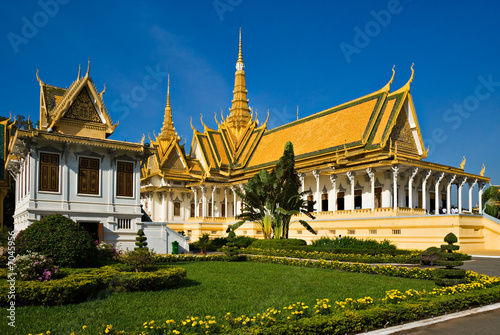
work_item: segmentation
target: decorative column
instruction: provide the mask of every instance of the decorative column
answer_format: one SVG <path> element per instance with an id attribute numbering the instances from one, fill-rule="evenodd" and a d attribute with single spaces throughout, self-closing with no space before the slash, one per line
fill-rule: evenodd
<path id="1" fill-rule="evenodd" d="M 228 217 L 228 213 L 227 198 L 227 191 L 228 191 L 226 187 L 224 189 L 224 199 L 225 203 L 224 201 L 225 216 L 226 218 Z"/>
<path id="2" fill-rule="evenodd" d="M 320 188 L 319 178 L 320 176 L 318 170 L 313 170 L 312 173 L 316 181 L 316 213 L 319 213 L 320 211 L 321 202 L 320 197 L 320 193 L 319 186 Z"/>
<path id="3" fill-rule="evenodd" d="M 235 193 L 236 188 L 235 186 L 231 186 L 231 191 L 232 189 L 234 199 L 233 202 L 233 216 L 235 219 L 237 215 L 236 214 L 236 199 L 237 201 L 236 196 L 237 196 L 236 191 Z"/>
<path id="4" fill-rule="evenodd" d="M 435 214 L 438 215 L 440 214 L 439 211 L 440 206 L 439 205 L 440 200 L 439 185 L 441 181 L 444 177 L 444 172 L 439 173 L 435 175 L 436 182 L 435 183 Z"/>
<path id="5" fill-rule="evenodd" d="M 240 199 L 239 203 L 240 203 L 237 209 L 238 215 L 242 214 L 241 213 L 241 207 L 242 199 Z M 238 185 L 240 189 L 241 193 L 244 193 L 244 188 L 243 184 L 239 184 L 241 185 Z"/>
<path id="6" fill-rule="evenodd" d="M 206 214 L 206 189 L 205 185 L 201 185 L 200 188 L 201 188 L 202 196 L 202 219 L 204 219 Z"/>
<path id="7" fill-rule="evenodd" d="M 212 204 L 211 209 L 212 209 L 211 213 L 211 217 L 215 217 L 214 215 L 215 211 L 214 213 L 215 207 L 215 196 L 216 186 L 214 186 L 216 185 L 212 186 L 212 191 L 211 200 Z"/>
<path id="8" fill-rule="evenodd" d="M 482 202 L 482 198 L 483 192 L 487 184 L 484 182 L 480 182 L 478 183 L 479 197 L 478 208 L 479 214 L 483 214 Z"/>
<path id="9" fill-rule="evenodd" d="M 432 170 L 428 170 L 422 180 L 422 208 L 425 210 L 427 210 L 427 187 L 426 185 L 427 181 L 431 175 L 432 174 Z"/>
<path id="10" fill-rule="evenodd" d="M 336 211 L 337 190 L 336 192 L 336 182 L 337 176 L 333 174 L 332 173 L 329 177 L 332 185 L 332 189 L 331 189 L 329 198 L 332 205 L 329 207 L 333 210 L 331 211 L 334 212 Z"/>
<path id="11" fill-rule="evenodd" d="M 451 214 L 451 187 L 453 183 L 456 179 L 457 175 L 455 174 L 448 180 L 447 189 L 447 214 Z"/>
<path id="12" fill-rule="evenodd" d="M 198 210 L 197 193 L 197 188 L 195 187 L 191 187 L 192 192 L 193 190 L 194 198 L 194 214 L 193 216 L 195 219 L 198 215 Z"/>
<path id="13" fill-rule="evenodd" d="M 408 184 L 408 194 L 409 198 L 408 204 L 410 209 L 414 208 L 413 207 L 413 180 L 415 177 L 418 171 L 418 167 L 416 167 L 410 171 L 409 179 Z"/>
<path id="14" fill-rule="evenodd" d="M 355 173 L 350 171 L 349 171 L 345 173 L 347 174 L 348 180 L 351 186 L 351 201 L 350 207 L 352 212 L 355 208 L 354 207 L 355 202 L 354 199 L 354 189 L 355 185 L 354 181 L 355 177 Z"/>
<path id="15" fill-rule="evenodd" d="M 473 213 L 472 208 L 473 208 L 472 199 L 472 191 L 473 187 L 477 184 L 478 180 L 476 178 L 471 184 L 470 180 L 468 184 L 469 186 L 469 210 L 471 214 Z"/>
<path id="16" fill-rule="evenodd" d="M 398 185 L 397 181 L 398 181 L 399 168 L 398 166 L 394 166 L 392 167 L 393 173 L 393 209 L 396 211 L 398 207 Z"/>
<path id="17" fill-rule="evenodd" d="M 375 179 L 374 174 L 375 174 L 372 168 L 367 168 L 366 171 L 370 179 L 371 190 L 370 197 L 370 207 L 372 212 L 374 211 L 375 207 L 375 195 L 374 191 L 375 185 Z"/>
<path id="18" fill-rule="evenodd" d="M 174 192 L 172 191 L 170 192 L 169 193 L 170 197 L 167 197 L 168 202 L 167 205 L 167 210 L 168 214 L 167 216 L 167 220 L 174 220 L 174 201 L 173 203 L 174 197 Z"/>
<path id="19" fill-rule="evenodd" d="M 168 219 L 166 204 L 166 194 L 165 192 L 161 192 L 162 210 L 161 220 L 163 221 L 167 221 Z"/>
<path id="20" fill-rule="evenodd" d="M 458 206 L 459 214 L 462 214 L 462 189 L 467 180 L 467 177 L 463 177 L 458 187 Z"/>

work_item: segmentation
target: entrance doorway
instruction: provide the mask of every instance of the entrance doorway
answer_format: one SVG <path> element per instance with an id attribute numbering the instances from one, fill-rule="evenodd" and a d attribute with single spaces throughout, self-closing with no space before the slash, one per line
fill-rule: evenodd
<path id="1" fill-rule="evenodd" d="M 78 222 L 78 224 L 86 230 L 91 236 L 94 242 L 95 241 L 102 242 L 103 236 L 103 224 L 99 222 L 88 222 L 84 221 L 82 222 Z"/>

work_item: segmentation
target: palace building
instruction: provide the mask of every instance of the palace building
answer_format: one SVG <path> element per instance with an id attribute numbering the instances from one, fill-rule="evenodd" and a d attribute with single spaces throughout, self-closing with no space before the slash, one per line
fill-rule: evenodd
<path id="1" fill-rule="evenodd" d="M 40 86 L 40 116 L 39 127 L 24 130 L 18 129 L 12 137 L 9 144 L 9 153 L 5 165 L 15 180 L 15 198 L 14 231 L 18 233 L 32 223 L 48 215 L 56 213 L 64 215 L 86 228 L 95 240 L 116 243 L 121 243 L 121 248 L 133 247 L 137 231 L 142 227 L 142 215 L 140 205 L 139 185 L 140 181 L 140 162 L 147 157 L 149 149 L 142 144 L 110 140 L 108 138 L 114 131 L 117 125 L 112 122 L 103 100 L 104 89 L 101 93 L 97 90 L 89 74 L 90 63 L 85 77 L 79 72 L 76 80 L 66 89 L 45 84 L 37 75 Z"/>
<path id="2" fill-rule="evenodd" d="M 379 90 L 356 99 L 273 129 L 267 129 L 267 120 L 260 124 L 248 103 L 240 31 L 240 37 L 232 104 L 228 116 L 217 121 L 217 130 L 204 125 L 202 130 L 193 129 L 193 137 L 189 153 L 181 144 L 172 121 L 172 115 L 175 111 L 170 102 L 170 83 L 168 89 L 162 131 L 150 141 L 155 152 L 142 167 L 140 186 L 141 202 L 152 221 L 164 224 L 177 231 L 183 231 L 194 241 L 205 232 L 214 237 L 223 236 L 228 225 L 238 222 L 234 217 L 241 213 L 242 202 L 234 191 L 241 188 L 259 170 L 273 168 L 282 154 L 287 140 L 294 144 L 297 170 L 302 181 L 302 191 L 308 191 L 309 199 L 316 201 L 316 220 L 302 217 L 318 232 L 318 236 L 308 233 L 299 223 L 290 225 L 290 237 L 311 240 L 324 236 L 352 236 L 361 238 L 388 239 L 405 248 L 423 248 L 439 245 L 447 233 L 454 232 L 458 237 L 462 250 L 495 249 L 500 245 L 500 225 L 483 215 L 480 207 L 473 212 L 472 193 L 481 195 L 490 179 L 484 176 L 484 168 L 478 175 L 465 171 L 465 158 L 459 168 L 424 161 L 427 155 L 410 91 L 413 75 L 403 87 L 391 91 L 394 71 L 389 82 Z M 263 236 L 257 224 L 246 223 L 235 232 L 256 237 Z M 452 207 L 452 193 L 457 194 L 457 205 Z M 462 192 L 468 192 L 468 204 L 462 200 Z"/>

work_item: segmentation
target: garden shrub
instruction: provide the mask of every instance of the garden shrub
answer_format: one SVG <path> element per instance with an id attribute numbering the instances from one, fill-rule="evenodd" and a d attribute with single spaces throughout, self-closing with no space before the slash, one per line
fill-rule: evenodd
<path id="1" fill-rule="evenodd" d="M 30 280 L 47 281 L 57 277 L 59 271 L 58 267 L 54 265 L 53 260 L 35 252 L 29 252 L 24 255 L 17 255 L 13 261 L 15 269 L 15 271 L 21 280 Z"/>
<path id="2" fill-rule="evenodd" d="M 144 272 L 140 273 L 130 272 L 121 272 L 109 266 L 105 266 L 88 271 L 72 273 L 60 279 L 55 279 L 47 282 L 31 281 L 16 281 L 16 306 L 29 305 L 59 305 L 73 303 L 78 303 L 95 297 L 99 292 L 106 291 L 139 291 L 156 290 L 170 288 L 179 284 L 182 279 L 186 277 L 186 270 L 182 268 L 168 268 L 159 270 L 155 272 Z M 8 298 L 10 285 L 7 281 L 0 282 L 0 305 L 6 306 L 11 302 Z"/>
<path id="3" fill-rule="evenodd" d="M 450 286 L 458 284 L 465 282 L 466 270 L 462 269 L 456 269 L 456 267 L 463 265 L 463 261 L 460 260 L 460 255 L 452 252 L 459 250 L 460 246 L 454 245 L 458 240 L 457 237 L 452 233 L 450 233 L 445 236 L 444 241 L 448 244 L 441 245 L 441 249 L 443 253 L 442 259 L 437 261 L 437 264 L 446 268 L 437 269 L 437 277 L 435 281 L 437 285 L 444 286 Z"/>
<path id="4" fill-rule="evenodd" d="M 111 261 L 118 260 L 121 253 L 115 247 L 112 243 L 107 243 L 103 241 L 96 246 L 98 251 L 98 257 L 100 261 Z"/>
<path id="5" fill-rule="evenodd" d="M 224 249 L 225 256 L 227 261 L 244 261 L 247 257 L 239 254 L 239 249 L 235 244 L 236 235 L 235 234 L 233 230 L 229 230 L 227 240 L 227 244 L 225 248 Z"/>
<path id="6" fill-rule="evenodd" d="M 308 243 L 304 240 L 300 239 L 261 239 L 253 242 L 251 245 L 252 248 L 271 249 L 286 249 L 289 247 L 305 246 Z"/>
<path id="7" fill-rule="evenodd" d="M 128 266 L 130 270 L 134 270 L 135 272 L 144 271 L 149 271 L 154 269 L 154 264 L 156 259 L 154 251 L 152 251 L 146 248 L 139 248 L 132 251 L 128 251 L 120 258 L 122 262 Z"/>
<path id="8" fill-rule="evenodd" d="M 339 239 L 323 237 L 317 240 L 313 241 L 310 247 L 311 251 L 321 251 L 333 253 L 344 253 L 367 254 L 375 255 L 378 254 L 384 254 L 397 255 L 408 254 L 412 251 L 404 250 L 398 250 L 396 246 L 390 240 L 384 240 L 380 242 L 372 239 L 359 239 L 354 237 L 346 236 Z"/>
<path id="9" fill-rule="evenodd" d="M 144 248 L 144 249 L 148 249 L 147 245 L 149 244 L 146 242 L 147 238 L 145 235 L 145 234 L 142 229 L 139 229 L 137 233 L 136 241 L 135 243 L 136 247 L 134 249 L 136 250 Z"/>
<path id="10" fill-rule="evenodd" d="M 42 254 L 52 259 L 54 263 L 61 267 L 84 267 L 95 266 L 97 263 L 97 250 L 95 244 L 90 235 L 85 229 L 70 219 L 58 214 L 54 214 L 46 217 L 39 221 L 36 221 L 18 234 L 15 242 L 17 254 L 21 255 L 26 254 L 30 251 Z"/>

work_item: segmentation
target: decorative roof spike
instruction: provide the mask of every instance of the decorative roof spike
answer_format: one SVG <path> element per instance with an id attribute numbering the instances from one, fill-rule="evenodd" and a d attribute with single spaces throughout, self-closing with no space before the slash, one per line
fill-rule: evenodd
<path id="1" fill-rule="evenodd" d="M 168 75 L 167 95 L 166 108 L 165 106 L 164 120 L 161 132 L 159 136 L 162 139 L 166 140 L 170 140 L 174 138 L 176 138 L 176 134 L 175 129 L 173 126 L 172 115 L 172 111 L 170 103 L 170 75 Z"/>
<path id="2" fill-rule="evenodd" d="M 81 64 L 79 64 L 79 69 L 78 73 L 77 80 L 79 80 L 81 76 Z"/>
<path id="3" fill-rule="evenodd" d="M 230 113 L 225 122 L 227 126 L 238 139 L 252 120 L 252 116 L 250 114 L 250 109 L 248 105 L 244 66 L 242 54 L 241 31 L 240 27 L 238 59 L 236 65 L 235 81 L 233 95 L 232 105 L 230 109 Z"/>
<path id="4" fill-rule="evenodd" d="M 414 70 L 413 68 L 414 64 L 413 62 L 411 68 L 412 72 L 411 76 L 407 83 L 402 87 L 393 93 L 398 93 L 411 90 L 410 89 L 410 85 L 413 80 L 414 74 Z"/>
<path id="5" fill-rule="evenodd" d="M 90 57 L 88 60 L 88 66 L 86 74 L 85 78 L 86 76 L 88 78 L 89 77 L 90 65 Z"/>
<path id="6" fill-rule="evenodd" d="M 45 83 L 40 79 L 39 74 L 39 70 L 37 69 L 36 73 L 36 77 L 40 84 L 41 85 L 42 85 Z"/>
<path id="7" fill-rule="evenodd" d="M 390 87 L 393 81 L 395 74 L 395 64 L 394 66 L 393 64 L 392 73 L 393 71 L 392 76 L 390 80 L 382 89 L 382 91 L 390 91 Z"/>

